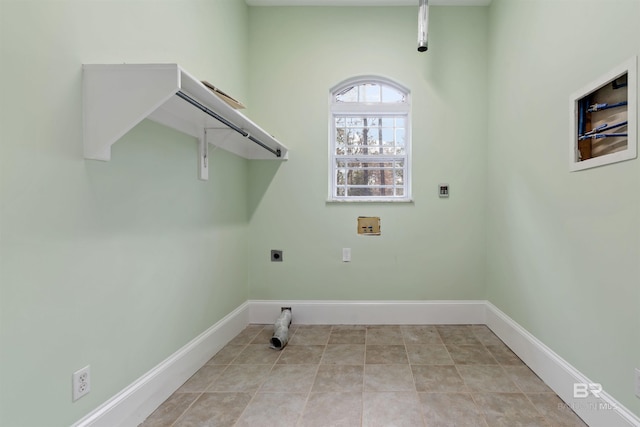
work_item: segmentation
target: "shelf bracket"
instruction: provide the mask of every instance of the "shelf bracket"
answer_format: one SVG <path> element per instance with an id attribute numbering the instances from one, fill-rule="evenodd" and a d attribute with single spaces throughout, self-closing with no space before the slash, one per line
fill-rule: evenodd
<path id="1" fill-rule="evenodd" d="M 207 129 L 205 128 L 201 137 L 198 138 L 199 159 L 198 162 L 198 178 L 203 181 L 208 181 L 208 164 L 209 160 L 208 155 Z"/>

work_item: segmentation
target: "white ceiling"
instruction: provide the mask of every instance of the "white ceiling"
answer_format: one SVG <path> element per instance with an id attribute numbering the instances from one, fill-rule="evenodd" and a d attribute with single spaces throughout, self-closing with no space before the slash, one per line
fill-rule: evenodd
<path id="1" fill-rule="evenodd" d="M 251 6 L 418 6 L 419 0 L 246 0 L 246 3 Z M 490 4 L 492 0 L 430 0 L 428 5 L 445 6 L 486 6 Z"/>

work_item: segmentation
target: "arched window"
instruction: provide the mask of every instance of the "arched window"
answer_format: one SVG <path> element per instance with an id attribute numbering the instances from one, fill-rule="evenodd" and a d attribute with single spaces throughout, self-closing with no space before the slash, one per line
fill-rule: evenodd
<path id="1" fill-rule="evenodd" d="M 339 84 L 331 90 L 330 99 L 331 126 L 330 133 L 330 187 L 329 201 L 410 201 L 410 113 L 409 90 L 394 82 L 384 78 L 367 76 L 350 79 Z"/>

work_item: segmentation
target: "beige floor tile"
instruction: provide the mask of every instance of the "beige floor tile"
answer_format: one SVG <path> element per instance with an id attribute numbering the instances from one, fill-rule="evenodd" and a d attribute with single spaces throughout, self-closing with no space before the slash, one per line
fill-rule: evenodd
<path id="1" fill-rule="evenodd" d="M 446 344 L 446 347 L 455 364 L 477 364 L 482 365 L 499 364 L 493 356 L 482 344 Z"/>
<path id="2" fill-rule="evenodd" d="M 458 372 L 455 366 L 439 365 L 411 365 L 412 371 L 417 392 L 468 392 L 468 389 Z"/>
<path id="3" fill-rule="evenodd" d="M 295 331 L 289 342 L 289 345 L 326 345 L 328 341 L 331 330 L 331 326 L 321 325 L 300 325 Z"/>
<path id="4" fill-rule="evenodd" d="M 490 334 L 494 335 L 490 328 L 488 326 L 484 325 L 479 325 L 472 324 L 470 327 L 472 331 L 476 336 L 486 334 Z"/>
<path id="5" fill-rule="evenodd" d="M 406 349 L 404 345 L 366 345 L 365 354 L 365 364 L 407 364 L 408 362 Z"/>
<path id="6" fill-rule="evenodd" d="M 318 367 L 318 365 L 275 365 L 258 391 L 263 392 L 272 392 L 295 393 L 300 393 L 309 392 L 314 381 Z"/>
<path id="7" fill-rule="evenodd" d="M 307 393 L 257 393 L 242 414 L 235 427 L 292 427 L 296 426 L 304 408 L 307 398 Z"/>
<path id="8" fill-rule="evenodd" d="M 366 345 L 382 345 L 386 346 L 391 345 L 404 345 L 403 335 L 399 326 L 389 325 L 384 325 L 380 326 L 368 326 L 366 330 Z"/>
<path id="9" fill-rule="evenodd" d="M 524 365 L 521 359 L 516 356 L 503 342 L 498 344 L 489 344 L 485 345 L 488 351 L 492 354 L 499 364 L 504 365 Z"/>
<path id="10" fill-rule="evenodd" d="M 243 350 L 232 362 L 232 364 L 274 364 L 280 356 L 281 352 L 270 348 L 264 344 L 251 344 L 246 346 Z"/>
<path id="11" fill-rule="evenodd" d="M 363 395 L 363 415 L 362 426 L 369 427 L 409 426 L 413 427 L 425 425 L 422 416 L 420 408 L 420 404 L 416 392 L 365 392 Z"/>
<path id="12" fill-rule="evenodd" d="M 497 365 L 456 365 L 457 370 L 465 383 L 471 391 L 482 392 L 493 392 L 516 393 L 522 392 L 511 379 L 501 366 Z"/>
<path id="13" fill-rule="evenodd" d="M 230 341 L 227 345 L 243 345 L 248 344 L 264 329 L 264 325 L 249 325 L 239 334 Z"/>
<path id="14" fill-rule="evenodd" d="M 212 392 L 242 392 L 255 393 L 266 379 L 271 370 L 273 365 L 229 365 L 223 373 L 215 379 L 207 391 Z"/>
<path id="15" fill-rule="evenodd" d="M 419 397 L 423 416 L 427 426 L 432 427 L 487 427 L 484 417 L 472 398 L 471 394 L 465 393 L 419 393 Z"/>
<path id="16" fill-rule="evenodd" d="M 431 325 L 404 325 L 400 327 L 405 344 L 442 344 L 442 340 L 439 335 L 435 326 Z"/>
<path id="17" fill-rule="evenodd" d="M 142 423 L 140 427 L 170 427 L 200 395 L 200 393 L 175 393 L 168 399 Z"/>
<path id="18" fill-rule="evenodd" d="M 487 345 L 500 345 L 504 343 L 485 325 L 472 325 L 471 328 L 475 336 L 482 344 Z"/>
<path id="19" fill-rule="evenodd" d="M 355 365 L 364 364 L 365 348 L 365 344 L 331 344 L 327 345 L 322 357 L 321 364 L 332 364 Z"/>
<path id="20" fill-rule="evenodd" d="M 519 388 L 523 393 L 547 393 L 552 391 L 530 368 L 525 365 L 508 366 L 506 365 L 502 367 L 507 373 L 511 379 Z"/>
<path id="21" fill-rule="evenodd" d="M 253 344 L 258 344 L 269 345 L 271 339 L 273 335 L 274 331 L 273 325 L 267 325 L 263 327 L 263 328 L 254 338 L 250 343 Z"/>
<path id="22" fill-rule="evenodd" d="M 230 427 L 234 425 L 252 398 L 249 393 L 203 393 L 196 401 L 177 421 L 173 426 L 178 427 Z"/>
<path id="23" fill-rule="evenodd" d="M 365 344 L 366 329 L 363 327 L 344 327 L 338 328 L 334 327 L 331 332 L 328 343 L 331 344 Z"/>
<path id="24" fill-rule="evenodd" d="M 312 392 L 362 392 L 363 380 L 364 365 L 320 365 L 312 388 Z"/>
<path id="25" fill-rule="evenodd" d="M 494 427 L 511 427 L 515 426 L 530 427 L 550 427 L 544 418 L 527 398 L 523 393 L 478 393 L 473 395 L 474 400 L 479 409 L 482 411 L 489 426 Z"/>
<path id="26" fill-rule="evenodd" d="M 282 353 L 277 362 L 279 364 L 319 364 L 326 346 L 320 345 L 289 345 L 282 350 Z"/>
<path id="27" fill-rule="evenodd" d="M 247 345 L 227 345 L 212 357 L 206 364 L 209 365 L 225 365 L 231 363 L 244 349 Z"/>
<path id="28" fill-rule="evenodd" d="M 300 424 L 301 427 L 347 427 L 360 426 L 362 418 L 362 393 L 358 392 L 330 392 L 326 393 L 311 393 L 308 399 Z"/>
<path id="29" fill-rule="evenodd" d="M 444 345 L 440 343 L 432 343 L 430 344 L 407 344 L 406 349 L 410 364 L 422 364 L 445 365 L 451 365 L 455 363 Z"/>
<path id="30" fill-rule="evenodd" d="M 476 337 L 470 325 L 437 325 L 436 328 L 442 340 L 446 344 L 476 345 L 482 344 Z"/>
<path id="31" fill-rule="evenodd" d="M 411 369 L 409 365 L 366 365 L 364 373 L 364 391 L 373 391 L 377 392 L 388 391 L 416 391 Z"/>
<path id="32" fill-rule="evenodd" d="M 339 325 L 332 325 L 331 327 L 331 331 L 337 331 L 346 330 L 344 331 L 351 330 L 357 330 L 366 331 L 367 327 L 367 325 L 346 324 L 341 324 Z"/>
<path id="33" fill-rule="evenodd" d="M 525 394 L 538 410 L 553 427 L 587 427 L 587 424 L 582 421 L 571 408 L 570 406 L 565 403 L 554 393 L 531 393 L 533 394 Z"/>
<path id="34" fill-rule="evenodd" d="M 227 367 L 223 365 L 206 365 L 201 368 L 187 381 L 177 390 L 177 393 L 183 393 L 204 392 Z"/>

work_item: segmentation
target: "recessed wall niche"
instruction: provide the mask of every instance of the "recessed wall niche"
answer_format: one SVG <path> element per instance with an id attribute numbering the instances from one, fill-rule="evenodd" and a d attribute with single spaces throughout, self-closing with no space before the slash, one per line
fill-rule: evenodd
<path id="1" fill-rule="evenodd" d="M 571 111 L 572 115 L 570 153 L 570 171 L 576 171 L 636 158 L 637 154 L 637 58 L 634 57 L 574 93 L 571 97 Z"/>

